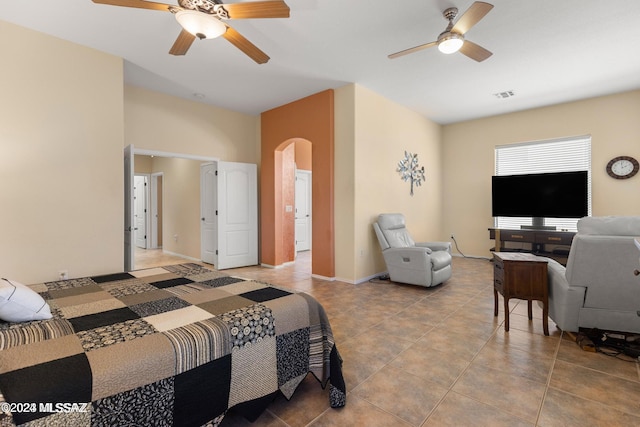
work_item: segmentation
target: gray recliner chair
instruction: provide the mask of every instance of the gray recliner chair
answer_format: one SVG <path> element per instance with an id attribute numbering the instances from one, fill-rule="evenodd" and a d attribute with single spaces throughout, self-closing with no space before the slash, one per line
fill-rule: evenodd
<path id="1" fill-rule="evenodd" d="M 391 280 L 397 282 L 429 287 L 437 285 L 442 283 L 451 277 L 452 271 L 451 242 L 432 242 L 416 243 L 411 237 L 405 225 L 404 214 L 380 214 L 377 221 L 373 224 Z"/>
<path id="2" fill-rule="evenodd" d="M 638 265 L 638 251 L 635 245 L 635 240 L 640 234 L 640 216 L 630 217 L 586 217 L 579 220 L 577 226 L 578 232 L 573 239 L 566 267 L 561 265 L 552 259 L 548 259 L 549 295 L 549 315 L 561 330 L 577 332 L 581 328 L 596 328 L 606 330 L 640 333 L 640 276 L 633 275 Z"/>

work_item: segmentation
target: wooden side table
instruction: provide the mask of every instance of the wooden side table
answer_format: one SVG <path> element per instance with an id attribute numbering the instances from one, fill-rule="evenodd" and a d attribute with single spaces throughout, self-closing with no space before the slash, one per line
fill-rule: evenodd
<path id="1" fill-rule="evenodd" d="M 547 261 L 530 253 L 498 252 L 494 252 L 494 316 L 498 316 L 498 292 L 504 297 L 505 317 L 505 331 L 509 331 L 509 299 L 516 298 L 528 301 L 528 318 L 532 321 L 532 301 L 537 300 L 543 302 L 543 329 L 545 335 L 549 335 L 548 328 L 548 290 Z"/>

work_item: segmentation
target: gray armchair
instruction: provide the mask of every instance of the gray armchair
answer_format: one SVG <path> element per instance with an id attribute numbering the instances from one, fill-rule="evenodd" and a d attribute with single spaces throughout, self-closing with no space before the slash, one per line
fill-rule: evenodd
<path id="1" fill-rule="evenodd" d="M 578 221 L 578 232 L 573 240 L 567 263 L 566 268 L 553 260 L 548 259 L 549 297 L 549 315 L 561 330 L 577 332 L 581 328 L 596 328 L 606 330 L 640 333 L 640 277 L 633 274 L 638 265 L 638 252 L 634 244 L 634 237 L 640 236 L 640 216 L 638 217 L 586 217 Z"/>
<path id="2" fill-rule="evenodd" d="M 405 217 L 401 214 L 381 214 L 373 225 L 377 237 L 380 244 L 389 275 L 392 281 L 428 287 L 434 286 L 442 283 L 451 277 L 452 273 L 451 262 L 451 242 L 434 242 L 416 243 L 411 237 L 405 225 Z"/>

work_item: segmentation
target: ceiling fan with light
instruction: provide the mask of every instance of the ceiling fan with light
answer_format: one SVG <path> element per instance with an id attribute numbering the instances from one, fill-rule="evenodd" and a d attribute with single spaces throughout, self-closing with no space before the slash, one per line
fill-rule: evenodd
<path id="1" fill-rule="evenodd" d="M 228 4 L 222 4 L 220 0 L 177 0 L 178 5 L 173 5 L 143 0 L 91 0 L 95 3 L 135 8 L 172 12 L 181 26 L 182 30 L 169 52 L 173 55 L 185 55 L 196 37 L 200 39 L 209 39 L 221 36 L 259 64 L 266 63 L 271 58 L 224 21 L 231 19 L 273 18 L 288 18 L 291 10 L 283 0 L 273 0 Z"/>
<path id="2" fill-rule="evenodd" d="M 454 7 L 446 9 L 443 13 L 444 17 L 449 21 L 447 28 L 439 35 L 437 40 L 432 42 L 420 45 L 388 55 L 389 58 L 392 59 L 422 50 L 437 45 L 439 50 L 444 53 L 449 54 L 459 51 L 470 58 L 480 62 L 490 57 L 492 53 L 486 49 L 464 38 L 464 34 L 482 19 L 494 6 L 488 3 L 476 1 L 469 8 L 458 20 L 454 25 L 453 21 L 458 13 L 458 9 Z"/>

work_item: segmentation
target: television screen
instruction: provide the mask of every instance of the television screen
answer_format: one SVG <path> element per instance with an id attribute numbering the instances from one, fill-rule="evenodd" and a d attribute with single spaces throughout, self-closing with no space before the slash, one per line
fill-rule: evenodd
<path id="1" fill-rule="evenodd" d="M 588 188 L 587 171 L 496 176 L 492 176 L 492 216 L 515 217 L 580 218 L 588 215 Z"/>

